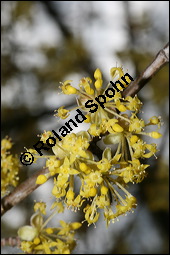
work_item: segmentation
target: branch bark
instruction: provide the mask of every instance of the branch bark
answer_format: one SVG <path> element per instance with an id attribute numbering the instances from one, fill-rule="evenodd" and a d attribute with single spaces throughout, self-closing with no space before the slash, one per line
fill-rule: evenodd
<path id="1" fill-rule="evenodd" d="M 19 237 L 11 237 L 7 238 L 2 238 L 1 241 L 1 247 L 8 246 L 15 247 L 19 247 L 21 243 L 21 241 Z"/>
<path id="2" fill-rule="evenodd" d="M 24 199 L 36 189 L 41 185 L 36 184 L 36 180 L 38 176 L 38 175 L 48 173 L 48 168 L 45 168 L 38 171 L 33 175 L 23 182 L 18 186 L 17 186 L 13 192 L 6 196 L 1 200 L 1 216 L 15 205 L 22 201 Z"/>
<path id="3" fill-rule="evenodd" d="M 153 61 L 144 71 L 141 75 L 132 82 L 130 84 L 122 93 L 122 95 L 123 97 L 132 96 L 132 97 L 140 91 L 148 82 L 165 64 L 169 62 L 169 43 L 167 43 L 164 48 L 160 50 Z"/>

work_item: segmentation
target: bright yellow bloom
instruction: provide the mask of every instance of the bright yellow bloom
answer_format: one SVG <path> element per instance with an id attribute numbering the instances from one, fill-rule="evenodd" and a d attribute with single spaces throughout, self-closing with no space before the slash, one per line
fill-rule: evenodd
<path id="1" fill-rule="evenodd" d="M 61 88 L 64 94 L 70 95 L 71 94 L 76 94 L 77 93 L 77 89 L 72 86 L 71 86 L 70 82 L 72 81 L 70 80 L 65 81 L 62 85 Z"/>
<path id="2" fill-rule="evenodd" d="M 67 191 L 66 198 L 69 200 L 73 200 L 75 195 L 75 192 L 74 194 L 73 189 L 72 191 L 71 189 Z"/>
<path id="3" fill-rule="evenodd" d="M 66 119 L 70 114 L 69 115 L 69 110 L 64 109 L 64 106 L 60 107 L 57 111 L 57 114 L 54 116 L 57 116 L 61 118 L 62 119 Z"/>
<path id="4" fill-rule="evenodd" d="M 94 80 L 86 76 L 80 80 L 78 90 L 71 85 L 71 79 L 63 82 L 61 88 L 64 94 L 76 94 L 78 107 L 83 111 L 86 117 L 85 123 L 89 123 L 89 127 L 87 131 L 83 131 L 66 135 L 52 147 L 54 155 L 44 156 L 47 158 L 46 165 L 50 171 L 48 175 L 38 177 L 40 185 L 45 181 L 44 177 L 54 176 L 54 185 L 52 189 L 52 194 L 57 199 L 51 207 L 63 211 L 65 206 L 73 210 L 77 211 L 86 200 L 87 205 L 84 209 L 85 219 L 89 225 L 98 221 L 99 215 L 98 208 L 103 212 L 107 225 L 120 215 L 124 214 L 136 207 L 136 200 L 126 189 L 128 182 L 139 183 L 147 176 L 147 169 L 150 165 L 142 164 L 140 159 L 149 158 L 156 154 L 157 150 L 156 143 L 147 144 L 142 137 L 146 135 L 156 139 L 160 138 L 161 134 L 155 130 L 151 132 L 146 130 L 149 125 L 156 126 L 158 130 L 161 125 L 160 117 L 153 116 L 148 123 L 141 119 L 138 115 L 142 106 L 141 102 L 137 96 L 123 98 L 121 92 L 116 90 L 111 81 L 104 87 L 101 70 L 97 68 L 94 73 Z M 122 67 L 114 67 L 110 69 L 111 79 L 121 91 L 123 88 L 119 85 L 120 81 L 126 88 L 131 81 L 126 75 L 126 83 L 122 78 L 124 72 Z M 65 110 L 62 105 L 58 110 L 58 117 L 65 119 L 71 110 Z M 38 250 L 44 249 L 48 250 L 47 243 L 38 245 Z M 42 136 L 43 141 L 52 134 L 45 132 Z M 69 226 L 62 223 L 65 227 L 61 233 L 68 232 Z"/>
<path id="5" fill-rule="evenodd" d="M 53 137 L 54 136 L 52 132 L 50 131 L 45 131 L 44 129 L 44 133 L 40 135 L 41 137 L 40 141 L 43 141 L 41 142 L 46 143 L 46 141 L 49 137 Z M 36 153 L 37 153 L 37 152 L 36 151 Z"/>
<path id="6" fill-rule="evenodd" d="M 34 209 L 35 212 L 39 211 L 43 214 L 46 215 L 46 203 L 42 202 L 37 202 L 36 204 L 35 202 Z"/>
<path id="7" fill-rule="evenodd" d="M 52 176 L 58 173 L 59 173 L 59 168 L 61 164 L 61 161 L 53 157 L 54 158 L 49 158 L 46 162 L 46 167 L 48 167 L 49 171 L 50 172 Z"/>
<path id="8" fill-rule="evenodd" d="M 7 150 L 11 149 L 13 144 L 12 143 L 10 138 L 6 137 L 5 139 L 2 139 L 1 144 L 1 195 L 2 197 L 8 194 L 10 185 L 11 186 L 16 187 L 18 183 L 19 178 L 18 175 L 20 167 L 19 160 L 20 159 L 16 156 L 14 156 Z"/>
<path id="9" fill-rule="evenodd" d="M 1 144 L 1 149 L 7 151 L 5 150 L 10 150 L 12 147 L 12 143 L 10 138 L 6 137 L 5 139 L 2 139 Z"/>
<path id="10" fill-rule="evenodd" d="M 61 227 L 46 227 L 47 223 L 55 216 L 56 212 L 56 211 L 53 212 L 45 222 L 44 221 L 43 217 L 41 212 L 39 211 L 32 215 L 31 220 L 31 224 L 32 225 L 20 227 L 18 231 L 18 236 L 20 237 L 21 241 L 21 251 L 22 249 L 25 253 L 36 254 L 70 254 L 71 252 L 75 246 L 75 238 L 74 240 L 75 230 L 76 230 L 81 227 L 82 224 L 78 222 L 69 223 L 69 224 L 63 221 L 60 221 L 60 223 Z M 36 203 L 39 204 L 41 203 Z"/>
<path id="11" fill-rule="evenodd" d="M 91 206 L 87 205 L 84 209 L 83 211 L 85 212 L 85 218 L 88 223 L 88 226 L 92 224 L 93 223 L 94 225 L 95 221 L 96 223 L 98 219 L 100 214 L 98 213 L 95 204 L 93 207 L 93 205 Z"/>

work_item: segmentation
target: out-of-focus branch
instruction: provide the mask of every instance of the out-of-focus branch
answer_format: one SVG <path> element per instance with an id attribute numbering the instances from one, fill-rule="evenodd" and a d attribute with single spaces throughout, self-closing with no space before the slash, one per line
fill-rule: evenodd
<path id="1" fill-rule="evenodd" d="M 10 237 L 8 238 L 2 238 L 1 241 L 1 247 L 5 246 L 18 247 L 19 247 L 21 242 L 19 237 Z"/>
<path id="2" fill-rule="evenodd" d="M 122 93 L 122 95 L 123 97 L 132 96 L 132 97 L 140 91 L 143 87 L 143 86 L 147 84 L 148 82 L 165 64 L 169 62 L 169 43 L 167 43 L 164 48 L 160 50 L 153 61 L 144 71 L 141 75 L 132 82 L 131 83 Z"/>
<path id="3" fill-rule="evenodd" d="M 46 9 L 47 12 L 51 17 L 55 23 L 62 33 L 63 37 L 64 35 L 65 40 L 69 40 L 69 41 L 73 40 L 77 41 L 73 34 L 68 27 L 68 26 L 64 21 L 64 19 L 60 11 L 60 7 L 57 3 L 57 1 L 38 1 L 42 4 L 43 4 Z M 90 53 L 88 53 L 87 47 L 84 47 L 83 43 L 81 43 L 82 47 L 85 48 L 85 49 L 87 53 L 87 57 L 79 65 L 81 70 L 85 71 L 90 75 L 94 72 L 94 68 L 96 65 L 93 59 L 92 58 Z M 107 80 L 105 76 L 103 74 L 103 80 Z"/>
<path id="4" fill-rule="evenodd" d="M 20 202 L 24 199 L 37 188 L 41 185 L 36 184 L 36 180 L 38 176 L 38 175 L 48 173 L 48 168 L 44 168 L 44 169 L 38 171 L 33 175 L 23 182 L 17 187 L 15 189 L 13 192 L 6 196 L 1 200 L 1 216 L 7 211 L 12 208 L 12 207 Z"/>
<path id="5" fill-rule="evenodd" d="M 46 8 L 46 9 L 50 15 L 56 22 L 59 26 L 59 27 L 63 34 L 66 38 L 72 38 L 73 36 L 71 32 L 65 24 L 64 24 L 62 16 L 58 10 L 57 6 L 58 8 L 57 2 L 53 3 L 53 1 L 40 1 L 42 5 L 43 4 Z"/>

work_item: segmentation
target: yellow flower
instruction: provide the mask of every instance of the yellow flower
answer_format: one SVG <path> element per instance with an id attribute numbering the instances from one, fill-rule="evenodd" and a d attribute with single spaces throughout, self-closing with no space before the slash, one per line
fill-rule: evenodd
<path id="1" fill-rule="evenodd" d="M 85 182 L 90 186 L 92 187 L 96 184 L 101 184 L 103 180 L 102 175 L 100 172 L 101 171 L 94 171 L 96 172 L 92 172 L 88 175 L 84 177 Z"/>
<path id="2" fill-rule="evenodd" d="M 117 79 L 121 79 L 122 76 L 124 76 L 124 73 L 122 68 L 120 67 L 114 67 L 110 69 L 110 73 L 113 80 L 118 74 L 119 78 Z"/>
<path id="3" fill-rule="evenodd" d="M 95 204 L 93 207 L 93 205 L 91 206 L 87 205 L 84 209 L 83 211 L 85 212 L 85 218 L 88 223 L 88 226 L 92 224 L 93 223 L 94 225 L 95 221 L 96 223 L 98 219 L 100 214 L 97 212 Z"/>
<path id="4" fill-rule="evenodd" d="M 77 89 L 72 86 L 71 87 L 70 81 L 71 83 L 71 80 L 67 80 L 62 84 L 61 88 L 64 94 L 70 95 L 71 94 L 76 94 L 77 93 Z"/>
<path id="5" fill-rule="evenodd" d="M 46 141 L 49 137 L 53 137 L 54 136 L 52 132 L 50 131 L 45 131 L 44 129 L 44 133 L 43 133 L 39 136 L 41 136 L 40 142 L 41 141 L 44 143 L 46 143 Z M 36 153 L 37 153 L 37 152 L 36 151 Z"/>
<path id="6" fill-rule="evenodd" d="M 19 160 L 18 156 L 13 156 L 8 150 L 12 148 L 12 143 L 10 138 L 6 137 L 5 139 L 2 139 L 1 144 L 1 195 L 2 197 L 8 194 L 9 192 L 9 187 L 11 186 L 16 187 L 18 183 L 19 177 L 19 175 L 18 177 L 20 167 Z"/>
<path id="7" fill-rule="evenodd" d="M 37 202 L 36 204 L 35 202 L 34 209 L 35 212 L 39 210 L 41 213 L 45 215 L 46 213 L 46 203 L 42 202 Z"/>
<path id="8" fill-rule="evenodd" d="M 138 118 L 134 115 L 132 115 L 130 119 L 129 131 L 131 132 L 140 133 L 143 129 L 145 125 L 145 122 L 141 119 Z"/>
<path id="9" fill-rule="evenodd" d="M 49 171 L 50 172 L 52 176 L 56 174 L 57 173 L 59 173 L 59 168 L 61 164 L 61 161 L 53 157 L 54 158 L 49 158 L 46 162 L 46 167 L 48 167 Z"/>
<path id="10" fill-rule="evenodd" d="M 6 137 L 5 139 L 2 139 L 1 144 L 1 149 L 7 151 L 5 150 L 10 150 L 12 147 L 12 143 L 10 138 Z"/>
<path id="11" fill-rule="evenodd" d="M 74 240 L 75 230 L 76 230 L 81 227 L 82 224 L 78 222 L 67 223 L 63 221 L 60 221 L 60 223 L 61 227 L 46 227 L 46 226 L 51 219 L 55 216 L 57 211 L 55 210 L 49 217 L 45 222 L 44 222 L 41 211 L 39 211 L 32 215 L 31 220 L 31 225 L 21 227 L 18 231 L 18 236 L 20 237 L 21 241 L 21 250 L 22 250 L 27 253 L 34 254 L 70 254 L 73 249 L 75 246 L 75 238 Z M 40 203 L 35 203 L 37 204 L 33 207 L 39 207 Z"/>
<path id="12" fill-rule="evenodd" d="M 71 79 L 63 82 L 61 88 L 64 94 L 76 94 L 78 107 L 85 113 L 86 118 L 85 123 L 89 123 L 89 127 L 87 131 L 83 131 L 66 135 L 52 147 L 53 155 L 43 156 L 47 158 L 46 165 L 49 170 L 49 174 L 38 176 L 37 183 L 41 184 L 47 180 L 49 176 L 54 176 L 54 185 L 52 189 L 52 194 L 56 199 L 52 206 L 60 211 L 64 211 L 64 205 L 76 212 L 86 200 L 87 205 L 84 209 L 85 219 L 89 225 L 96 222 L 99 217 L 98 209 L 103 210 L 105 219 L 108 224 L 120 215 L 124 214 L 136 207 L 136 200 L 126 189 L 128 182 L 139 183 L 147 176 L 146 168 L 150 165 L 142 164 L 141 159 L 145 158 L 149 158 L 157 152 L 156 144 L 147 144 L 143 138 L 143 134 L 156 139 L 160 138 L 161 134 L 157 131 L 147 132 L 147 126 L 156 125 L 159 129 L 161 125 L 160 117 L 153 116 L 148 123 L 138 117 L 142 104 L 137 96 L 123 98 L 121 92 L 115 89 L 112 79 L 119 90 L 123 90 L 131 81 L 130 76 L 124 75 L 123 67 L 114 67 L 110 69 L 111 80 L 104 88 L 101 69 L 96 69 L 94 73 L 94 83 L 89 77 L 85 77 L 80 80 L 78 90 L 71 85 Z M 57 116 L 63 119 L 68 118 L 70 110 L 66 110 L 63 106 L 58 109 Z M 49 251 L 50 245 L 40 243 L 36 249 L 41 250 Z M 68 232 L 70 226 L 62 222 L 63 228 L 60 232 L 60 234 Z M 52 133 L 45 131 L 41 138 L 44 142 Z M 61 248 L 62 251 L 67 252 L 67 249 Z M 75 187 L 77 181 L 79 185 Z M 56 241 L 61 244 L 62 248 L 62 242 Z M 57 253 L 60 249 L 56 248 Z"/>
<path id="13" fill-rule="evenodd" d="M 115 170 L 114 174 L 118 173 L 119 176 L 123 177 L 123 179 L 125 183 L 132 182 L 138 183 L 142 181 L 147 174 L 145 170 L 149 165 L 147 165 L 141 164 L 139 160 L 136 159 L 128 162 L 132 163 L 125 168 L 119 170 Z"/>
<path id="14" fill-rule="evenodd" d="M 129 211 L 133 208 L 136 208 L 137 204 L 136 203 L 136 198 L 130 195 L 125 197 L 127 198 L 123 201 L 125 203 L 122 205 L 120 204 L 116 205 L 116 208 L 117 210 L 115 214 L 115 217 L 119 217 L 117 216 L 124 214 L 128 211 Z"/>
<path id="15" fill-rule="evenodd" d="M 111 165 L 108 159 L 106 158 L 102 158 L 102 160 L 98 162 L 97 166 L 101 171 L 102 172 L 108 172 L 111 167 Z"/>
<path id="16" fill-rule="evenodd" d="M 71 114 L 67 114 L 69 113 L 69 110 L 64 109 L 64 106 L 61 107 L 57 110 L 57 114 L 54 116 L 57 116 L 61 118 L 61 119 L 65 119 Z"/>

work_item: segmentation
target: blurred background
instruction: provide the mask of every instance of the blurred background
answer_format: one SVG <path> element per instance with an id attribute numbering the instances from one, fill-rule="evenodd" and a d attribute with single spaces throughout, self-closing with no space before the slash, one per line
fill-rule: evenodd
<path id="1" fill-rule="evenodd" d="M 110 80 L 110 68 L 116 66 L 123 66 L 125 72 L 127 72 L 135 79 L 151 62 L 157 53 L 168 42 L 169 34 L 169 1 L 163 1 L 47 1 L 1 1 L 1 59 L 2 63 L 1 74 L 1 134 L 3 139 L 8 134 L 15 144 L 12 152 L 19 154 L 24 151 L 24 147 L 31 148 L 38 140 L 37 134 L 41 134 L 45 130 L 56 130 L 65 123 L 53 117 L 55 109 L 64 106 L 68 109 L 73 108 L 76 102 L 75 97 L 63 95 L 59 88 L 60 82 L 67 80 L 73 80 L 73 85 L 77 86 L 80 79 L 87 76 L 93 77 L 93 73 L 97 67 L 103 72 L 105 83 Z M 169 212 L 169 182 L 168 169 L 169 147 L 168 143 L 169 129 L 169 100 L 168 93 L 169 75 L 168 66 L 164 66 L 159 72 L 138 94 L 144 105 L 142 118 L 147 119 L 155 115 L 162 116 L 164 124 L 161 130 L 163 136 L 158 143 L 159 152 L 157 154 L 158 159 L 152 158 L 144 162 L 151 165 L 148 169 L 148 176 L 141 184 L 129 186 L 129 191 L 138 198 L 138 206 L 136 210 L 125 217 L 120 217 L 120 221 L 110 225 L 107 230 L 103 217 L 95 226 L 87 227 L 86 223 L 78 232 L 77 239 L 78 244 L 73 254 L 169 254 L 169 230 L 168 226 Z M 33 212 L 33 201 L 42 199 L 50 205 L 54 201 L 51 195 L 52 181 L 48 181 L 34 192 L 26 199 L 6 213 L 2 218 L 2 237 L 16 236 L 17 229 L 24 224 L 29 224 L 29 219 Z M 20 173 L 20 182 L 24 180 L 34 172 L 42 167 L 45 161 L 39 160 L 37 164 L 29 167 L 22 166 Z M 67 210 L 64 214 L 57 216 L 57 220 L 61 219 L 70 221 L 83 219 L 81 212 L 78 214 Z M 3 248 L 2 253 L 9 253 L 14 254 L 18 253 L 20 249 L 8 248 Z M 73 131 L 80 131 L 80 126 Z"/>

